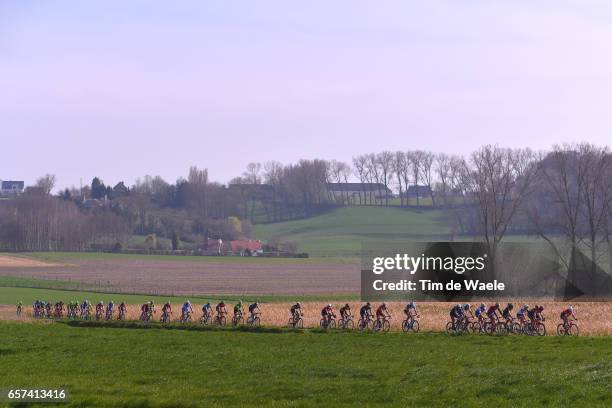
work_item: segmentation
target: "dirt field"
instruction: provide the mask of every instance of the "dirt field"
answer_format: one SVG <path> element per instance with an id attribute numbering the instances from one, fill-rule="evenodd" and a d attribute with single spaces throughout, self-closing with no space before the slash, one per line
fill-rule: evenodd
<path id="1" fill-rule="evenodd" d="M 255 261 L 251 264 L 226 262 L 199 262 L 175 260 L 170 261 L 121 259 L 78 259 L 70 261 L 70 265 L 48 264 L 34 260 L 1 256 L 0 261 L 0 276 L 7 276 L 74 281 L 111 286 L 118 291 L 129 293 L 173 294 L 180 295 L 215 294 L 291 295 L 342 294 L 359 293 L 360 279 L 359 265 L 345 264 L 262 264 Z"/>
<path id="2" fill-rule="evenodd" d="M 9 269 L 35 268 L 47 268 L 51 266 L 58 266 L 53 264 L 47 263 L 33 259 L 27 258 L 0 255 L 0 270 Z"/>
<path id="3" fill-rule="evenodd" d="M 575 312 L 579 320 L 577 321 L 580 331 L 580 335 L 612 335 L 612 303 L 576 303 Z M 420 302 L 418 306 L 420 327 L 422 331 L 444 331 L 446 324 L 450 319 L 448 312 L 453 304 L 449 303 Z M 289 318 L 290 303 L 271 303 L 261 305 L 262 317 L 262 325 L 286 326 Z M 544 307 L 545 322 L 548 334 L 555 334 L 556 327 L 560 321 L 559 315 L 560 311 L 567 307 L 567 303 L 555 302 L 541 302 Z M 325 302 L 302 302 L 302 307 L 304 314 L 305 327 L 318 327 L 320 319 L 320 311 Z M 394 302 L 388 304 L 391 315 L 391 324 L 392 330 L 401 330 L 402 311 L 404 304 Z M 14 307 L 0 307 L 0 319 L 16 320 Z M 128 305 L 128 319 L 137 320 L 140 314 L 139 305 Z M 358 311 L 361 304 L 351 302 L 350 306 L 355 316 L 355 325 L 358 319 Z M 173 320 L 180 318 L 180 305 L 176 304 L 173 308 Z M 194 305 L 196 321 L 201 316 L 200 305 Z M 23 321 L 31 321 L 31 308 L 28 307 Z M 343 303 L 336 303 L 332 305 L 338 310 Z M 160 313 L 158 309 L 155 316 L 158 320 Z M 228 310 L 232 314 L 230 304 Z"/>

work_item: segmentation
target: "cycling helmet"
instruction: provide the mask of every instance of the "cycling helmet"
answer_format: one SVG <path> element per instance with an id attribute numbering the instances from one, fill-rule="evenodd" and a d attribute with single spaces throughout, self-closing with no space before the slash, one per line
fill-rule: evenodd
<path id="1" fill-rule="evenodd" d="M 413 301 L 409 304 L 414 308 L 416 307 L 416 303 Z"/>
<path id="2" fill-rule="evenodd" d="M 368 303 L 367 301 L 366 306 L 370 306 L 371 305 L 369 301 Z"/>
<path id="3" fill-rule="evenodd" d="M 330 308 L 333 306 L 330 304 L 329 304 L 326 306 Z"/>
<path id="4" fill-rule="evenodd" d="M 301 307 L 301 306 L 300 302 L 298 302 L 295 304 L 299 307 Z"/>
<path id="5" fill-rule="evenodd" d="M 568 309 L 571 311 L 573 311 L 573 306 L 571 305 L 570 304 Z"/>
<path id="6" fill-rule="evenodd" d="M 457 304 L 456 307 L 458 308 L 462 308 L 461 304 Z"/>
<path id="7" fill-rule="evenodd" d="M 523 309 L 529 309 L 529 307 L 526 303 L 524 306 L 523 304 Z"/>
<path id="8" fill-rule="evenodd" d="M 486 308 L 485 304 L 483 303 L 481 303 L 480 308 L 484 308 L 482 309 Z"/>
<path id="9" fill-rule="evenodd" d="M 111 305 L 114 304 L 113 300 L 110 300 L 109 304 Z"/>
<path id="10" fill-rule="evenodd" d="M 346 302 L 345 307 L 350 307 L 348 303 L 347 304 Z"/>
<path id="11" fill-rule="evenodd" d="M 464 310 L 468 310 L 470 309 L 470 305 L 468 304 L 466 304 L 463 306 Z"/>
<path id="12" fill-rule="evenodd" d="M 497 301 L 495 304 L 496 307 L 499 307 L 500 305 Z"/>

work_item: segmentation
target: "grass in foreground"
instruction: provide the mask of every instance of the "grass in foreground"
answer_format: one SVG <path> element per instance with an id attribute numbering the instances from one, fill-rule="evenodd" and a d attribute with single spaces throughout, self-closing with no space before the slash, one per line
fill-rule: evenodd
<path id="1" fill-rule="evenodd" d="M 0 387 L 66 387 L 71 392 L 72 406 L 88 407 L 101 406 L 126 407 L 257 406 L 512 406 L 610 406 L 612 402 L 612 344 L 609 338 L 528 338 L 448 336 L 441 334 L 405 335 L 397 332 L 384 335 L 334 332 L 330 333 L 254 333 L 234 331 L 214 331 L 198 332 L 174 330 L 96 328 L 71 327 L 63 324 L 18 324 L 0 323 L 0 359 L 4 375 L 0 376 Z"/>

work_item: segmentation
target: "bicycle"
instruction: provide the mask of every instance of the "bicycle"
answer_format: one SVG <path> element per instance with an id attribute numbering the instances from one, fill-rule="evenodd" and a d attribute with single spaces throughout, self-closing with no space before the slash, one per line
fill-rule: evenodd
<path id="1" fill-rule="evenodd" d="M 338 321 L 338 328 L 348 330 L 352 330 L 354 327 L 354 323 L 352 317 L 353 316 L 348 316 L 344 317 L 341 317 Z"/>
<path id="2" fill-rule="evenodd" d="M 124 309 L 120 309 L 119 312 L 117 319 L 117 320 L 121 321 L 125 320 L 126 315 L 126 311 Z"/>
<path id="3" fill-rule="evenodd" d="M 250 326 L 260 326 L 260 313 L 254 313 L 254 314 L 248 317 L 247 320 L 247 324 Z"/>
<path id="4" fill-rule="evenodd" d="M 388 332 L 390 329 L 390 323 L 389 321 L 391 317 L 389 316 L 384 316 L 386 317 L 376 319 L 373 326 L 373 330 L 376 332 L 381 332 L 379 331 Z"/>
<path id="5" fill-rule="evenodd" d="M 226 324 L 226 319 L 225 315 L 221 314 L 221 315 L 218 314 L 215 318 L 215 324 L 219 325 L 220 326 L 225 326 Z"/>
<path id="6" fill-rule="evenodd" d="M 323 329 L 335 328 L 336 327 L 336 323 L 335 316 L 329 316 L 328 318 L 324 317 L 321 318 L 320 323 L 320 327 Z"/>
<path id="7" fill-rule="evenodd" d="M 192 317 L 190 312 L 188 311 L 186 312 L 181 314 L 180 323 L 189 323 L 192 321 Z"/>
<path id="8" fill-rule="evenodd" d="M 501 334 L 506 333 L 508 333 L 508 329 L 506 323 L 504 322 L 500 322 L 499 319 L 496 319 L 492 321 L 486 321 L 484 326 L 484 330 L 487 334 L 491 335 L 495 333 Z"/>
<path id="9" fill-rule="evenodd" d="M 242 313 L 235 313 L 232 319 L 232 325 L 235 326 L 241 325 L 244 323 L 244 319 L 243 318 Z"/>
<path id="10" fill-rule="evenodd" d="M 170 314 L 169 312 L 162 312 L 162 314 L 160 318 L 160 322 L 163 323 L 170 323 L 171 319 Z"/>
<path id="11" fill-rule="evenodd" d="M 447 323 L 446 327 L 446 331 L 448 334 L 469 333 L 470 323 L 468 319 L 464 317 L 459 319 L 453 324 L 453 322 L 451 321 Z"/>
<path id="12" fill-rule="evenodd" d="M 374 325 L 374 320 L 373 316 L 369 315 L 367 315 L 365 320 L 361 317 L 358 322 L 358 327 L 360 331 L 372 329 Z"/>
<path id="13" fill-rule="evenodd" d="M 95 316 L 95 320 L 101 320 L 102 318 L 102 310 L 96 310 Z"/>
<path id="14" fill-rule="evenodd" d="M 536 335 L 541 336 L 545 336 L 546 334 L 546 328 L 542 321 L 538 320 L 539 321 L 536 321 L 534 326 L 530 321 L 527 325 L 525 332 L 528 335 L 534 336 Z"/>
<path id="15" fill-rule="evenodd" d="M 204 325 L 207 325 L 211 323 L 212 316 L 211 313 L 204 313 L 200 319 L 200 323 Z"/>
<path id="16" fill-rule="evenodd" d="M 105 320 L 108 321 L 112 320 L 113 315 L 113 311 L 111 310 L 107 310 L 105 316 Z"/>
<path id="17" fill-rule="evenodd" d="M 81 310 L 81 312 L 80 316 L 81 320 L 90 320 L 91 318 L 91 311 L 88 309 L 84 309 L 86 310 Z"/>
<path id="18" fill-rule="evenodd" d="M 304 315 L 300 315 L 298 316 L 293 316 L 289 319 L 288 323 L 288 327 L 291 328 L 295 328 L 302 329 L 304 324 L 302 316 Z"/>
<path id="19" fill-rule="evenodd" d="M 17 306 L 16 314 L 18 318 L 19 317 L 20 317 L 22 313 L 22 306 L 18 305 L 20 306 Z"/>
<path id="20" fill-rule="evenodd" d="M 578 327 L 575 323 L 571 322 L 567 322 L 569 324 L 561 323 L 557 326 L 557 335 L 560 336 L 577 336 L 579 335 L 579 331 Z"/>
<path id="21" fill-rule="evenodd" d="M 402 329 L 404 332 L 408 332 L 412 330 L 416 334 L 420 329 L 418 320 L 416 319 L 417 315 L 416 317 L 412 316 L 412 317 L 404 319 L 402 323 Z"/>

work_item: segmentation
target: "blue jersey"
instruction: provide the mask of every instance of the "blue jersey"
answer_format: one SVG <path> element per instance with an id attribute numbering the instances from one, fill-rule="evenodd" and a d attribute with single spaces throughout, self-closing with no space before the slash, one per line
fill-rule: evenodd
<path id="1" fill-rule="evenodd" d="M 480 317 L 481 315 L 485 310 L 484 308 L 480 307 L 475 310 L 475 315 L 476 317 Z"/>

